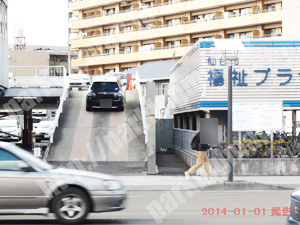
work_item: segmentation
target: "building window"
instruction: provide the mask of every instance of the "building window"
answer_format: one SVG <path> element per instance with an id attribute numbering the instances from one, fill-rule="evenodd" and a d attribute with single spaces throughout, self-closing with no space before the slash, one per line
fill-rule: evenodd
<path id="1" fill-rule="evenodd" d="M 110 35 L 110 29 L 104 29 L 104 35 Z"/>
<path id="2" fill-rule="evenodd" d="M 240 12 L 241 12 L 241 16 L 249 15 L 251 11 L 251 9 L 249 8 L 242 8 Z"/>
<path id="3" fill-rule="evenodd" d="M 228 12 L 228 16 L 229 18 L 238 16 L 238 10 L 237 9 L 235 10 L 229 10 Z"/>
<path id="4" fill-rule="evenodd" d="M 167 48 L 174 48 L 175 45 L 175 41 L 167 41 L 166 45 L 167 43 Z"/>
<path id="5" fill-rule="evenodd" d="M 204 39 L 213 39 L 215 37 L 211 36 L 207 36 L 207 37 L 202 38 Z"/>
<path id="6" fill-rule="evenodd" d="M 198 42 L 200 38 L 193 38 L 193 42 L 196 43 Z"/>
<path id="7" fill-rule="evenodd" d="M 172 4 L 176 3 L 176 0 L 168 0 L 167 3 L 168 4 Z"/>
<path id="8" fill-rule="evenodd" d="M 151 7 L 151 2 L 146 2 L 142 3 L 142 8 L 147 8 Z"/>
<path id="9" fill-rule="evenodd" d="M 144 23 L 144 27 L 147 29 L 151 29 L 153 27 L 153 23 Z"/>
<path id="10" fill-rule="evenodd" d="M 246 38 L 251 38 L 251 32 L 242 32 L 241 31 L 240 36 L 241 39 Z"/>
<path id="11" fill-rule="evenodd" d="M 228 39 L 236 39 L 237 38 L 237 34 L 235 33 L 230 33 L 232 34 L 228 34 Z"/>
<path id="12" fill-rule="evenodd" d="M 105 55 L 110 55 L 110 49 L 104 49 Z"/>
<path id="13" fill-rule="evenodd" d="M 125 33 L 133 31 L 132 30 L 132 26 L 125 26 L 124 28 L 123 26 L 123 32 Z"/>
<path id="14" fill-rule="evenodd" d="M 123 11 L 128 12 L 126 11 L 131 11 L 132 6 L 130 5 L 128 6 L 126 6 L 122 7 Z"/>
<path id="15" fill-rule="evenodd" d="M 266 36 L 269 37 L 277 36 L 276 35 L 276 28 L 271 28 L 273 29 L 266 29 L 266 30 L 265 33 L 266 31 Z"/>
<path id="16" fill-rule="evenodd" d="M 276 3 L 272 3 L 274 4 L 270 4 L 266 5 L 266 9 L 268 12 L 275 11 L 276 11 Z"/>
<path id="17" fill-rule="evenodd" d="M 114 14 L 114 9 L 105 9 L 103 12 L 104 16 L 110 15 Z"/>
<path id="18" fill-rule="evenodd" d="M 124 50 L 125 55 L 127 53 L 131 53 L 131 49 L 132 50 L 131 46 L 126 46 L 125 45 Z"/>
<path id="19" fill-rule="evenodd" d="M 194 17 L 193 15 L 193 20 L 196 21 L 200 20 L 201 19 L 199 15 L 195 15 Z"/>
<path id="20" fill-rule="evenodd" d="M 204 16 L 204 20 L 209 21 L 214 19 L 215 18 L 215 14 L 213 13 L 209 13 L 211 14 L 205 14 Z"/>
<path id="21" fill-rule="evenodd" d="M 124 69 L 123 67 L 123 72 L 124 72 L 128 71 L 132 69 L 132 67 L 125 67 Z"/>
<path id="22" fill-rule="evenodd" d="M 161 94 L 164 95 L 169 95 L 169 84 L 167 83 L 163 83 L 161 86 Z"/>
<path id="23" fill-rule="evenodd" d="M 167 26 L 174 26 L 175 24 L 175 19 L 170 19 L 172 20 L 167 20 Z"/>

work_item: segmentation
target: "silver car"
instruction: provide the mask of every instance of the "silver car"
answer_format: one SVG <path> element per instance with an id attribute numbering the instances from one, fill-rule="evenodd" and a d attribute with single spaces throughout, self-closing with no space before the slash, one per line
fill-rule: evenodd
<path id="1" fill-rule="evenodd" d="M 49 213 L 54 213 L 57 219 L 62 223 L 82 223 L 90 212 L 103 212 L 116 211 L 124 209 L 124 202 L 126 198 L 126 194 L 121 184 L 111 176 L 103 174 L 91 172 L 76 170 L 56 168 L 14 145 L 8 143 L 0 142 L 0 215 L 32 214 L 45 215 Z"/>

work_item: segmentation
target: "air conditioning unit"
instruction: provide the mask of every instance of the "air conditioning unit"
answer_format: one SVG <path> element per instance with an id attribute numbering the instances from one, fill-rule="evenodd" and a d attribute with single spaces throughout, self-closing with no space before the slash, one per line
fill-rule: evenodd
<path id="1" fill-rule="evenodd" d="M 138 4 L 134 4 L 133 3 L 132 8 L 137 9 L 135 8 L 140 8 L 140 5 Z"/>
<path id="2" fill-rule="evenodd" d="M 188 43 L 188 39 L 181 39 L 181 44 L 183 45 L 187 45 Z"/>
<path id="3" fill-rule="evenodd" d="M 252 7 L 252 12 L 258 12 L 260 9 L 260 7 L 256 5 L 255 5 L 253 6 Z"/>
<path id="4" fill-rule="evenodd" d="M 215 13 L 215 17 L 218 18 L 222 17 L 223 16 L 223 12 L 219 11 L 216 11 Z"/>
<path id="5" fill-rule="evenodd" d="M 154 24 L 154 26 L 161 26 L 162 24 L 162 22 L 160 21 L 155 21 Z"/>
<path id="6" fill-rule="evenodd" d="M 253 30 L 252 33 L 253 33 L 253 37 L 259 37 L 260 35 L 260 31 L 258 30 Z"/>
<path id="7" fill-rule="evenodd" d="M 159 48 L 162 47 L 162 46 L 161 42 L 155 42 L 155 48 Z"/>
<path id="8" fill-rule="evenodd" d="M 133 44 L 132 49 L 133 52 L 138 51 L 139 47 L 138 45 L 134 45 Z"/>
<path id="9" fill-rule="evenodd" d="M 181 22 L 187 22 L 188 21 L 188 17 L 181 17 Z"/>

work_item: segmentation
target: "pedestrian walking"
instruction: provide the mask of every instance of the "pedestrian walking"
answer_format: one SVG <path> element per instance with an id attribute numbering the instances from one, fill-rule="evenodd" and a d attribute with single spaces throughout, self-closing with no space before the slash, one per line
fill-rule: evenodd
<path id="1" fill-rule="evenodd" d="M 194 173 L 204 164 L 205 176 L 205 180 L 212 180 L 212 178 L 209 173 L 209 167 L 208 150 L 214 150 L 207 144 L 201 144 L 200 141 L 200 130 L 195 136 L 192 141 L 191 143 L 191 147 L 192 149 L 197 151 L 198 158 L 197 159 L 197 163 L 184 173 L 186 177 L 186 178 L 190 178 L 190 176 Z"/>

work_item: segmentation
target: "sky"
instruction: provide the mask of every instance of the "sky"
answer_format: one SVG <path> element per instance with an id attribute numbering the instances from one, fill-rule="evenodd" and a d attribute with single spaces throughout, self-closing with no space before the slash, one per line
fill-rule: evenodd
<path id="1" fill-rule="evenodd" d="M 8 0 L 8 39 L 9 45 L 14 45 L 14 37 L 18 37 L 18 30 L 23 28 L 23 33 L 26 38 L 26 44 L 29 45 L 54 46 L 68 46 L 68 0 Z"/>

